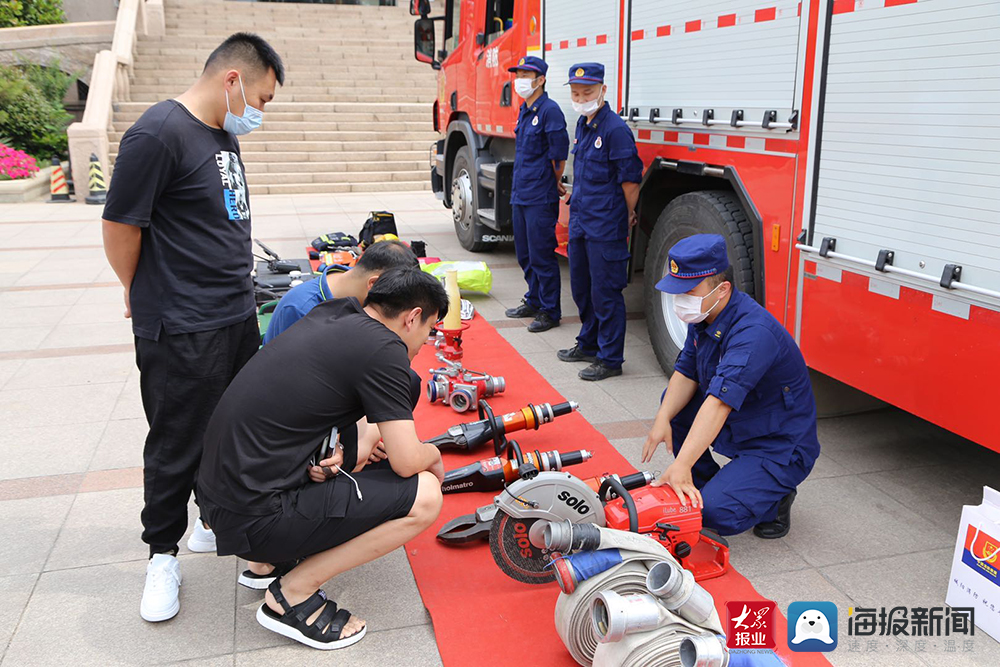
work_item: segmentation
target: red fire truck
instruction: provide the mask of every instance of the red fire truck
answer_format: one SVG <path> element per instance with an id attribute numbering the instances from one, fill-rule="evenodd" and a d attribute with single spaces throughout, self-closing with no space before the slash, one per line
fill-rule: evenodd
<path id="1" fill-rule="evenodd" d="M 639 203 L 640 225 L 632 240 L 633 269 L 643 271 L 648 332 L 662 367 L 670 372 L 687 328 L 673 316 L 670 298 L 652 287 L 666 272 L 667 249 L 680 238 L 701 231 L 725 235 L 739 288 L 757 299 L 794 334 L 812 368 L 1000 452 L 1000 424 L 990 416 L 1000 402 L 1000 82 L 1000 5 L 988 0 L 603 0 L 444 0 L 440 3 L 414 2 L 416 57 L 440 71 L 432 121 L 442 137 L 430 149 L 433 188 L 453 212 L 456 231 L 465 248 L 478 251 L 510 238 L 510 183 L 518 107 L 507 68 L 525 54 L 540 55 L 550 64 L 547 91 L 563 108 L 572 133 L 576 119 L 564 81 L 571 63 L 594 60 L 606 65 L 607 99 L 632 126 L 645 168 Z"/>

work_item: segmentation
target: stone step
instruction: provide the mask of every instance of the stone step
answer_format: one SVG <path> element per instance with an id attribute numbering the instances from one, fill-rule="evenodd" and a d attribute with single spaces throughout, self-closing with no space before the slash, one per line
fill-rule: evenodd
<path id="1" fill-rule="evenodd" d="M 403 142 L 422 141 L 429 143 L 436 139 L 437 135 L 433 132 L 417 132 L 403 131 L 399 132 L 379 131 L 326 131 L 322 130 L 302 131 L 268 131 L 264 127 L 239 138 L 242 146 L 253 143 L 288 142 L 298 141 L 309 142 L 360 142 L 371 141 L 392 142 L 399 141 Z M 108 133 L 109 141 L 119 142 L 123 132 L 114 131 Z"/>
<path id="2" fill-rule="evenodd" d="M 337 97 L 350 94 L 359 95 L 383 95 L 394 90 L 398 90 L 400 95 L 406 95 L 421 88 L 427 88 L 418 81 L 408 80 L 403 80 L 395 84 L 369 85 L 376 82 L 359 82 L 360 85 L 352 86 L 347 81 L 342 85 L 304 85 L 288 86 L 287 90 L 280 89 L 276 91 L 276 95 L 291 92 L 296 95 L 327 95 Z M 136 82 L 130 85 L 130 94 L 154 94 L 162 97 L 173 96 L 181 93 L 190 85 L 190 81 L 184 84 L 166 85 L 154 84 L 150 85 Z"/>
<path id="3" fill-rule="evenodd" d="M 381 135 L 397 136 L 401 133 L 414 132 L 424 136 L 432 129 L 430 120 L 408 122 L 400 121 L 368 121 L 352 122 L 337 120 L 322 122 L 310 119 L 309 121 L 284 121 L 265 113 L 264 121 L 260 129 L 254 132 L 293 132 L 297 133 L 312 132 L 376 132 Z M 123 132 L 131 126 L 135 119 L 131 121 L 120 120 L 116 114 L 113 124 L 115 132 Z"/>
<path id="4" fill-rule="evenodd" d="M 357 95 L 353 94 L 333 95 L 303 95 L 283 91 L 280 93 L 282 101 L 289 102 L 332 104 L 339 102 L 376 103 L 389 103 L 399 99 L 399 94 L 371 95 Z M 142 93 L 132 95 L 133 101 L 151 104 L 179 95 L 184 90 L 176 90 L 169 93 L 160 94 Z M 409 100 L 432 105 L 435 97 L 434 92 L 424 92 L 408 95 Z"/>
<path id="5" fill-rule="evenodd" d="M 266 109 L 268 114 L 289 112 L 306 114 L 319 113 L 327 113 L 331 114 L 369 112 L 378 114 L 419 113 L 427 114 L 431 113 L 431 107 L 424 103 L 402 102 L 398 101 L 382 103 L 354 103 L 338 101 L 319 103 L 294 103 L 287 101 L 282 101 L 278 100 L 267 104 Z M 133 101 L 127 102 L 114 103 L 116 112 L 144 111 L 150 107 L 152 102 Z"/>
<path id="6" fill-rule="evenodd" d="M 279 151 L 253 150 L 262 146 L 248 146 L 251 150 L 242 150 L 241 155 L 245 165 L 250 169 L 285 172 L 297 169 L 321 171 L 387 171 L 394 168 L 382 165 L 392 164 L 419 165 L 421 170 L 428 170 L 428 150 L 341 151 L 337 152 L 307 151 Z M 110 154 L 112 165 L 116 159 L 118 143 L 111 145 L 113 151 Z"/>
<path id="7" fill-rule="evenodd" d="M 429 178 L 425 180 L 380 182 L 372 183 L 315 183 L 264 185 L 254 186 L 250 196 L 256 196 L 266 194 L 278 195 L 276 194 L 319 194 L 361 192 L 396 192 L 427 191 L 431 189 L 431 184 Z"/>
<path id="8" fill-rule="evenodd" d="M 378 54 L 367 54 L 363 57 L 349 51 L 323 53 L 311 52 L 291 58 L 283 54 L 283 62 L 289 66 L 292 73 L 307 72 L 319 69 L 334 69 L 339 72 L 341 68 L 352 66 L 362 66 L 368 63 L 395 64 L 409 65 L 417 62 L 414 58 L 412 51 L 402 51 L 392 55 Z M 136 62 L 139 70 L 158 69 L 165 71 L 177 71 L 197 70 L 199 75 L 211 51 L 194 54 L 190 53 L 184 56 L 165 56 L 157 54 L 140 54 Z M 433 70 L 427 65 L 424 70 L 431 73 L 433 79 Z"/>
<path id="9" fill-rule="evenodd" d="M 419 150 L 404 150 L 360 151 L 351 152 L 347 151 L 330 152 L 318 151 L 295 151 L 253 150 L 256 146 L 248 146 L 248 150 L 242 150 L 241 154 L 245 164 L 257 163 L 274 165 L 279 170 L 283 170 L 282 163 L 295 163 L 301 165 L 309 165 L 313 163 L 340 164 L 363 164 L 398 161 L 415 162 L 429 166 L 429 147 Z"/>
<path id="10" fill-rule="evenodd" d="M 278 141 L 256 142 L 247 140 L 252 134 L 240 138 L 241 145 L 246 147 L 248 151 L 285 153 L 290 152 L 317 153 L 327 155 L 348 153 L 353 154 L 368 152 L 379 152 L 394 153 L 400 151 L 418 151 L 427 156 L 432 141 L 321 141 Z M 117 154 L 119 143 L 117 139 L 109 142 L 109 152 Z M 328 160 L 334 160 L 337 158 L 324 158 Z"/>
<path id="11" fill-rule="evenodd" d="M 421 83 L 433 85 L 435 77 L 426 73 L 434 71 L 419 63 L 408 65 L 400 63 L 376 62 L 377 63 L 343 66 L 320 71 L 304 67 L 293 70 L 286 67 L 284 87 L 300 84 L 313 84 L 320 82 L 354 81 L 358 79 L 382 83 L 387 82 L 422 79 Z M 151 62 L 147 66 L 134 68 L 135 83 L 152 84 L 158 83 L 175 84 L 188 84 L 200 76 L 203 70 L 202 66 L 169 68 Z"/>
<path id="12" fill-rule="evenodd" d="M 354 162 L 342 161 L 320 162 L 277 162 L 251 159 L 247 154 L 243 154 L 243 159 L 248 174 L 303 173 L 346 173 L 352 175 L 362 172 L 402 172 L 427 174 L 430 169 L 426 160 L 398 161 L 381 160 L 377 161 Z"/>
<path id="13" fill-rule="evenodd" d="M 313 129 L 345 129 L 340 126 L 344 123 L 359 124 L 368 124 L 368 129 L 372 129 L 376 126 L 381 127 L 382 123 L 399 123 L 416 124 L 410 129 L 425 130 L 433 126 L 429 111 L 425 109 L 418 113 L 411 112 L 379 113 L 362 113 L 286 112 L 273 111 L 270 103 L 266 108 L 264 127 L 276 129 L 298 129 L 296 128 L 278 128 L 274 123 L 303 122 L 313 124 L 335 124 L 336 126 L 317 127 Z M 131 126 L 149 106 L 142 109 L 114 112 L 114 128 L 121 131 Z M 358 127 L 349 129 L 366 129 Z"/>
<path id="14" fill-rule="evenodd" d="M 407 56 L 412 60 L 414 56 L 412 45 L 408 48 L 404 46 L 385 46 L 377 44 L 371 44 L 367 46 L 348 46 L 326 49 L 302 48 L 280 53 L 282 59 L 303 64 L 310 61 L 317 62 L 323 59 L 348 58 L 356 62 L 372 57 L 385 58 L 401 58 Z M 204 62 L 215 47 L 207 46 L 200 48 L 192 48 L 181 46 L 164 46 L 140 43 L 136 49 L 137 56 L 162 56 L 165 62 Z"/>
<path id="15" fill-rule="evenodd" d="M 323 172 L 304 170 L 298 170 L 290 172 L 274 172 L 260 173 L 248 172 L 246 176 L 248 184 L 252 187 L 259 185 L 310 183 L 353 183 L 402 182 L 418 180 L 423 177 L 429 178 L 429 173 L 414 170 L 408 171 L 374 172 Z"/>

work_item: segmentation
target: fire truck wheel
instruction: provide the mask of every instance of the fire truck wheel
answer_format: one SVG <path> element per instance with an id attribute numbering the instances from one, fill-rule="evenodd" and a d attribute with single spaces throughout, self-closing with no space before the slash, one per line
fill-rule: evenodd
<path id="1" fill-rule="evenodd" d="M 485 228 L 479 221 L 477 210 L 478 206 L 476 191 L 478 187 L 472 152 L 468 146 L 461 146 L 455 157 L 451 174 L 451 207 L 456 233 L 463 248 L 473 252 L 480 252 L 492 249 L 496 243 L 482 241 Z"/>
<path id="2" fill-rule="evenodd" d="M 655 285 L 668 271 L 668 251 L 678 241 L 694 234 L 705 233 L 719 234 L 726 238 L 729 260 L 733 267 L 736 288 L 754 297 L 753 241 L 751 224 L 737 198 L 728 191 L 697 191 L 682 195 L 672 200 L 660 214 L 649 242 L 645 263 L 644 297 L 650 340 L 660 365 L 668 375 L 673 371 L 674 363 L 686 338 L 687 326 L 673 314 L 673 297 L 656 290 Z"/>

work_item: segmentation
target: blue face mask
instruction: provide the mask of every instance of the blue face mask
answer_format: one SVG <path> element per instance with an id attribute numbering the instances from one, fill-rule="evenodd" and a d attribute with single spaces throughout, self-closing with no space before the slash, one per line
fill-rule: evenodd
<path id="1" fill-rule="evenodd" d="M 239 77 L 241 89 L 241 94 L 243 97 L 245 108 L 242 116 L 237 116 L 231 113 L 228 95 L 226 93 L 227 109 L 227 113 L 224 122 L 223 129 L 228 132 L 237 136 L 247 134 L 256 129 L 261 125 L 263 115 L 261 111 L 247 104 L 241 77 Z"/>

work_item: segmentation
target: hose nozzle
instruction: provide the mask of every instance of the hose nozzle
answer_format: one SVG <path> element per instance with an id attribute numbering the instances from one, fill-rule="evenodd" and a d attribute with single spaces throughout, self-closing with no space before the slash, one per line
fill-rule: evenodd
<path id="1" fill-rule="evenodd" d="M 694 581 L 691 571 L 682 569 L 676 562 L 670 560 L 657 563 L 650 569 L 646 579 L 646 588 L 655 596 L 661 599 L 665 606 L 696 625 L 703 625 L 711 616 L 714 611 L 714 600 L 708 592 Z"/>
<path id="2" fill-rule="evenodd" d="M 610 590 L 604 590 L 597 594 L 591 605 L 591 620 L 596 637 L 600 643 L 618 642 L 626 635 L 655 629 L 662 623 L 666 616 L 664 609 L 653 596 L 646 594 L 630 594 L 622 595 Z"/>
<path id="3" fill-rule="evenodd" d="M 591 551 L 599 548 L 601 537 L 600 532 L 594 524 L 574 524 L 568 521 L 562 522 L 549 522 L 543 531 L 543 538 L 546 549 L 566 554 L 582 550 Z"/>
<path id="4" fill-rule="evenodd" d="M 725 638 L 718 635 L 694 635 L 683 640 L 680 646 L 680 655 L 681 667 L 725 667 L 729 658 L 728 651 L 725 646 Z"/>

